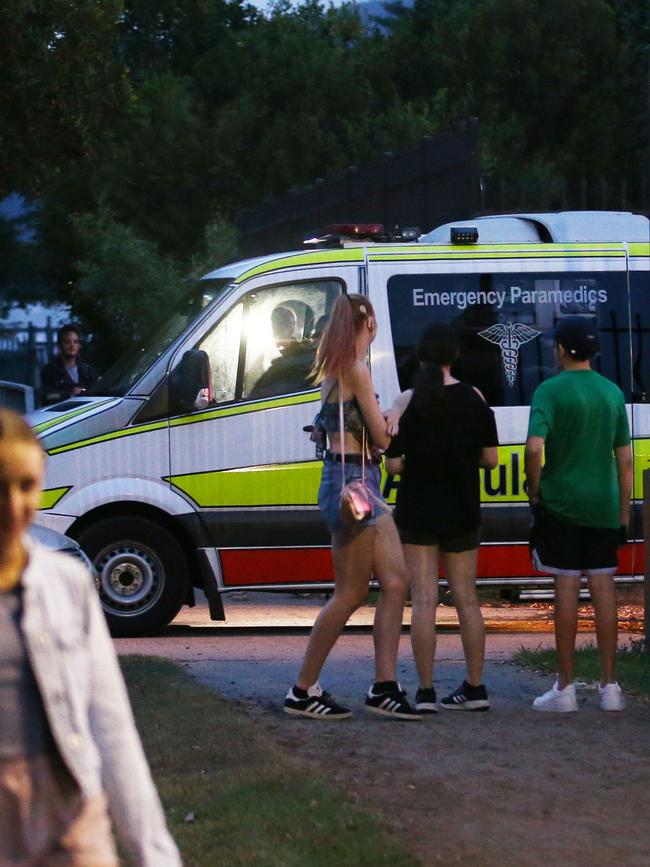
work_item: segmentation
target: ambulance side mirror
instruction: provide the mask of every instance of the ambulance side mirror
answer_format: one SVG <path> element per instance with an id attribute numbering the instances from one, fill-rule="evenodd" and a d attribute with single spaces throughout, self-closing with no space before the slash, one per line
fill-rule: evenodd
<path id="1" fill-rule="evenodd" d="M 188 350 L 183 356 L 180 363 L 172 372 L 170 376 L 170 401 L 173 412 L 189 412 L 206 407 L 210 401 L 210 369 L 209 358 L 206 352 L 202 350 Z"/>

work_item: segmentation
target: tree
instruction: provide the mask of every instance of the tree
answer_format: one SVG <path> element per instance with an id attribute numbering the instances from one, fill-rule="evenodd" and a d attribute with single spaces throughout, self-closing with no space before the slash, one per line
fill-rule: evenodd
<path id="1" fill-rule="evenodd" d="M 42 194 L 49 179 L 65 166 L 97 155 L 104 131 L 126 106 L 128 87 L 124 68 L 115 51 L 116 25 L 122 9 L 122 0 L 78 0 L 74 3 L 63 0 L 2 0 L 0 7 L 0 56 L 2 60 L 2 87 L 0 91 L 0 114 L 3 120 L 0 128 L 0 197 L 14 190 L 33 195 Z"/>
<path id="2" fill-rule="evenodd" d="M 76 265 L 78 278 L 70 287 L 69 299 L 74 316 L 82 322 L 85 329 L 93 333 L 100 346 L 104 363 L 115 358 L 127 349 L 150 325 L 153 317 L 157 318 L 177 300 L 184 288 L 182 270 L 172 259 L 160 255 L 154 243 L 137 236 L 132 229 L 116 221 L 110 213 L 100 212 L 99 214 L 78 216 L 72 222 L 81 242 L 82 254 Z"/>
<path id="3" fill-rule="evenodd" d="M 133 229 L 121 223 L 107 210 L 97 214 L 81 215 L 73 219 L 72 226 L 78 237 L 80 254 L 75 266 L 76 276 L 70 285 L 68 295 L 73 314 L 93 336 L 94 359 L 103 367 L 112 362 L 148 330 L 154 322 L 164 317 L 204 272 L 218 267 L 236 255 L 236 232 L 229 222 L 216 215 L 208 224 L 199 251 L 191 260 L 180 260 L 161 254 L 155 243 L 137 235 Z"/>

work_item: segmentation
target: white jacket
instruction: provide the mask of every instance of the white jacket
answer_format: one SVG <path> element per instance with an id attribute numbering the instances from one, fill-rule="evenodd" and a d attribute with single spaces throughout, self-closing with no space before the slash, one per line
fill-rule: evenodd
<path id="1" fill-rule="evenodd" d="M 115 828 L 135 863 L 141 867 L 178 867 L 181 863 L 177 848 L 167 829 L 164 816 L 135 725 L 116 655 L 91 577 L 80 563 L 68 555 L 50 551 L 26 537 L 25 546 L 30 557 L 22 577 L 24 610 L 22 626 L 28 653 L 41 694 L 52 733 L 65 763 L 87 799 L 105 792 Z"/>

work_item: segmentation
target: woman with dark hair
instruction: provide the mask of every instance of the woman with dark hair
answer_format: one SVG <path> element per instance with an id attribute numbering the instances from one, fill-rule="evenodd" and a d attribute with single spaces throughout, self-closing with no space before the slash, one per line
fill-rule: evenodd
<path id="1" fill-rule="evenodd" d="M 0 408 L 0 865 L 67 867 L 117 867 L 118 861 L 111 829 L 111 819 L 132 860 L 138 867 L 180 867 L 180 856 L 170 836 L 138 736 L 114 650 L 91 576 L 75 558 L 43 548 L 24 535 L 40 502 L 45 461 L 42 445 L 22 417 Z"/>
<path id="2" fill-rule="evenodd" d="M 388 431 L 396 434 L 387 452 L 386 470 L 391 474 L 400 474 L 395 515 L 410 577 L 412 604 L 411 638 L 419 681 L 415 709 L 424 713 L 437 711 L 438 707 L 433 682 L 433 667 L 436 647 L 435 620 L 438 597 L 438 573 L 441 560 L 458 613 L 468 674 L 462 685 L 439 703 L 444 709 L 485 710 L 489 708 L 487 692 L 482 682 L 485 636 L 483 620 L 476 593 L 476 571 L 480 532 L 480 494 L 479 467 L 494 468 L 497 463 L 497 432 L 493 413 L 478 390 L 455 379 L 451 374 L 451 367 L 459 353 L 458 339 L 452 329 L 443 323 L 434 323 L 425 329 L 418 343 L 416 352 L 420 367 L 415 376 L 414 388 L 400 396 L 388 416 Z"/>
<path id="3" fill-rule="evenodd" d="M 366 708 L 372 712 L 398 719 L 419 719 L 396 678 L 396 664 L 407 585 L 407 575 L 398 535 L 392 517 L 380 494 L 380 470 L 378 462 L 369 458 L 366 442 L 382 450 L 390 443 L 385 419 L 378 405 L 366 360 L 369 347 L 376 335 L 377 327 L 373 309 L 368 299 L 360 295 L 343 295 L 337 299 L 317 351 L 314 373 L 316 381 L 321 383 L 322 406 L 317 421 L 327 433 L 329 449 L 325 452 L 318 502 L 321 513 L 331 533 L 336 590 L 315 621 L 297 681 L 287 694 L 284 707 L 288 714 L 319 719 L 338 720 L 350 717 L 351 711 L 334 700 L 318 683 L 322 666 L 352 613 L 365 600 L 371 575 L 375 575 L 380 585 L 374 625 L 375 679 L 366 696 Z M 361 478 L 365 460 L 365 482 L 372 494 L 372 514 L 364 521 L 351 525 L 342 523 L 339 502 L 343 484 Z M 343 416 L 343 431 L 340 422 L 341 411 Z"/>

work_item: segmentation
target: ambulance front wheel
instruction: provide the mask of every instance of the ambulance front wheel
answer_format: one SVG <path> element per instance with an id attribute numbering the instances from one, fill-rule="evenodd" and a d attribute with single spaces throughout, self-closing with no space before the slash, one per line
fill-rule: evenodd
<path id="1" fill-rule="evenodd" d="M 141 517 L 115 517 L 105 519 L 82 532 L 77 540 L 92 560 L 99 575 L 99 595 L 111 632 L 115 636 L 136 636 L 157 632 L 175 617 L 187 597 L 188 581 L 188 566 L 181 546 L 168 531 L 152 521 Z"/>

